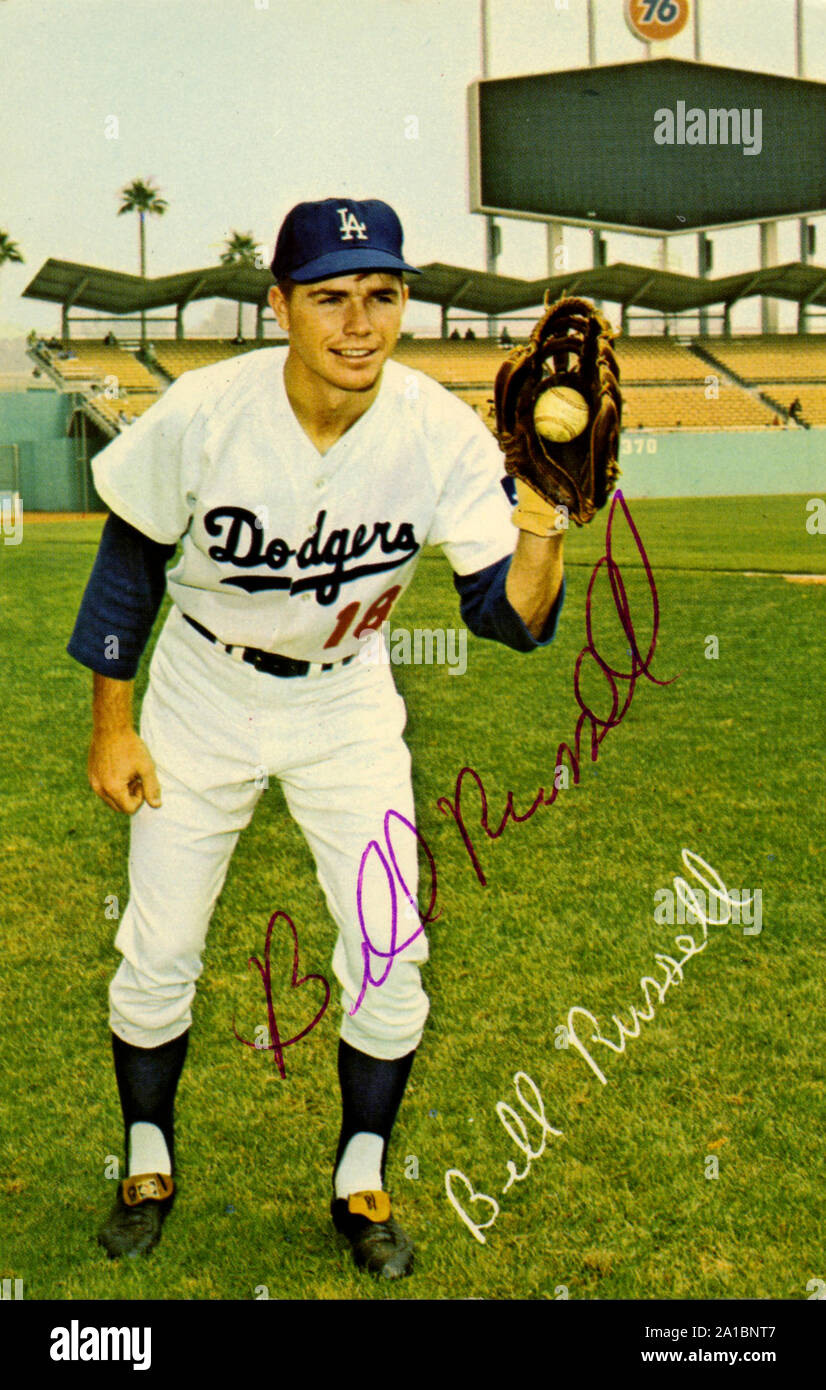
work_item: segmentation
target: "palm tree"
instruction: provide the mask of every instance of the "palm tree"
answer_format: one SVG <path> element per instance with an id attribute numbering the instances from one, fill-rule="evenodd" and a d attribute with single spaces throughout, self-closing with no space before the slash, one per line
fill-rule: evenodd
<path id="1" fill-rule="evenodd" d="M 129 212 L 138 212 L 139 221 L 140 275 L 145 278 L 146 274 L 145 221 L 147 214 L 163 216 L 168 207 L 168 203 L 158 195 L 158 191 L 149 180 L 136 179 L 121 190 L 122 204 L 118 211 L 118 215 Z M 141 347 L 146 347 L 145 310 L 141 309 Z"/>
<path id="2" fill-rule="evenodd" d="M 0 265 L 9 262 L 23 263 L 24 259 L 16 243 L 12 241 L 8 234 L 5 230 L 0 229 Z"/>
<path id="3" fill-rule="evenodd" d="M 226 265 L 236 265 L 255 266 L 259 245 L 255 240 L 251 232 L 244 234 L 232 230 L 230 236 L 225 239 L 226 250 L 220 255 L 220 263 Z M 237 338 L 242 338 L 242 321 L 243 303 L 240 297 L 238 301 Z"/>

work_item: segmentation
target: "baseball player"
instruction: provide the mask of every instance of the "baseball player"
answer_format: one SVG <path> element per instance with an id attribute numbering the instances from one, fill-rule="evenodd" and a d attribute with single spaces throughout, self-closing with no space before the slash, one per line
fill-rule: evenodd
<path id="1" fill-rule="evenodd" d="M 286 351 L 269 347 L 183 375 L 145 415 L 95 457 L 94 484 L 110 511 L 68 651 L 94 672 L 93 731 L 88 768 L 91 787 L 112 809 L 131 814 L 128 902 L 115 941 L 122 958 L 109 990 L 114 1069 L 124 1117 L 127 1173 L 99 1239 L 111 1258 L 153 1248 L 176 1196 L 173 1103 L 186 1052 L 206 933 L 239 833 L 250 822 L 266 773 L 280 780 L 289 809 L 306 837 L 338 936 L 332 961 L 343 1003 L 338 1055 L 343 1120 L 333 1166 L 332 1218 L 360 1267 L 387 1279 L 410 1273 L 414 1246 L 393 1216 L 384 1183 L 387 1146 L 429 1009 L 419 973 L 429 948 L 423 931 L 397 956 L 381 985 L 362 991 L 363 963 L 357 892 L 360 861 L 370 840 L 380 840 L 388 808 L 414 821 L 405 709 L 387 661 L 358 661 L 363 634 L 377 632 L 413 576 L 423 545 L 439 545 L 453 568 L 464 620 L 474 633 L 527 652 L 552 641 L 564 593 L 559 513 L 535 494 L 514 512 L 502 483 L 502 454 L 474 411 L 428 377 L 391 361 L 408 295 L 400 220 L 386 202 L 339 197 L 293 207 L 278 233 L 269 301 L 289 340 Z M 368 867 L 361 888 L 361 909 L 376 949 L 388 949 L 390 930 L 386 878 Z M 173 603 L 154 652 L 137 735 L 132 722 L 132 681 L 167 585 Z M 396 845 L 399 873 L 414 899 L 418 887 L 414 836 Z M 181 542 L 180 558 L 166 577 L 165 565 Z"/>

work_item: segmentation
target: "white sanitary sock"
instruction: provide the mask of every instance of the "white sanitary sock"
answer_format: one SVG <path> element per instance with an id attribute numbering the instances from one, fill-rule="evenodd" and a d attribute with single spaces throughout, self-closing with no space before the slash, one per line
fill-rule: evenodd
<path id="1" fill-rule="evenodd" d="M 345 1198 L 356 1192 L 382 1190 L 381 1169 L 384 1141 L 380 1135 L 370 1132 L 360 1131 L 350 1138 L 335 1173 L 335 1194 L 337 1198 Z"/>
<path id="2" fill-rule="evenodd" d="M 172 1169 L 169 1153 L 162 1131 L 155 1125 L 144 1121 L 131 1124 L 129 1136 L 129 1176 L 151 1173 L 171 1175 Z"/>

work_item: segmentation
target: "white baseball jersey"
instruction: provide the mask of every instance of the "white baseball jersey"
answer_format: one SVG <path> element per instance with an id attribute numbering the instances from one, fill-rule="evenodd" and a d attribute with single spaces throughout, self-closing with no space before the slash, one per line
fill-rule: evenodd
<path id="1" fill-rule="evenodd" d="M 441 546 L 456 574 L 471 574 L 513 552 L 517 537 L 502 484 L 502 457 L 495 440 L 470 408 L 424 374 L 388 360 L 378 395 L 369 409 L 323 456 L 300 427 L 290 405 L 282 376 L 287 350 L 268 347 L 182 376 L 150 411 L 97 455 L 92 464 L 96 490 L 110 509 L 157 542 L 171 544 L 183 536 L 182 555 L 168 576 L 168 589 L 176 605 L 227 644 L 250 646 L 313 662 L 335 662 L 360 651 L 359 632 L 379 626 L 410 581 L 424 544 Z"/>

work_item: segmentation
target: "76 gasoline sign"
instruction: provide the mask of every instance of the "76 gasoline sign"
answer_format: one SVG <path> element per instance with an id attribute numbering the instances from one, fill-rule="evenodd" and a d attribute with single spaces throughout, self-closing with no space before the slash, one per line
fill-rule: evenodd
<path id="1" fill-rule="evenodd" d="M 689 19 L 689 0 L 625 0 L 625 16 L 629 28 L 636 37 L 645 43 L 670 39 L 682 31 Z"/>

